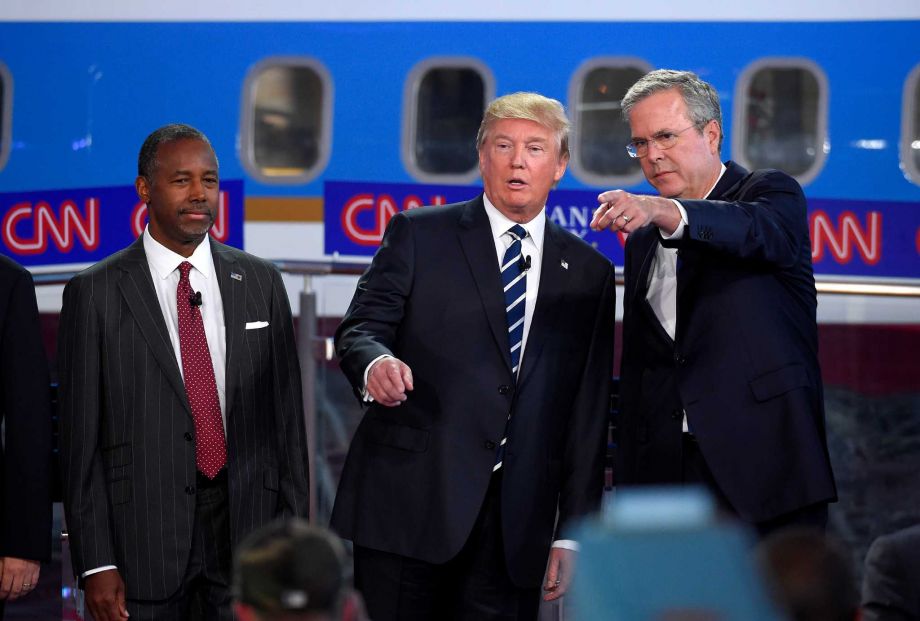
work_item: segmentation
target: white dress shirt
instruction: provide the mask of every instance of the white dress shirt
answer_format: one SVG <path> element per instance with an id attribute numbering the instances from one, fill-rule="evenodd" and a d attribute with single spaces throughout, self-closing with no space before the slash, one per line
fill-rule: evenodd
<path id="1" fill-rule="evenodd" d="M 677 304 L 677 248 L 668 248 L 659 243 L 656 249 L 656 255 L 650 267 L 647 286 L 647 300 L 657 318 L 669 336 L 674 340 L 676 335 Z M 667 240 L 680 238 L 688 224 L 688 217 L 686 211 L 677 199 L 672 199 L 681 214 L 681 221 L 675 231 L 669 235 L 659 227 L 661 238 Z M 723 163 L 718 177 L 713 185 L 703 197 L 709 196 L 727 169 Z M 683 419 L 683 432 L 689 432 L 686 414 Z"/>
<path id="2" fill-rule="evenodd" d="M 518 224 L 527 231 L 527 235 L 522 241 L 522 256 L 530 259 L 530 267 L 526 272 L 526 286 L 525 309 L 521 350 L 519 360 L 523 361 L 532 318 L 538 294 L 542 263 L 542 256 L 546 217 L 545 210 L 540 210 L 537 216 L 528 222 L 521 224 L 508 218 L 498 210 L 484 193 L 483 200 L 489 221 L 496 250 L 496 262 L 500 272 L 506 249 L 512 244 L 513 238 L 507 234 L 508 230 Z"/>
<path id="3" fill-rule="evenodd" d="M 177 291 L 180 275 L 178 268 L 182 262 L 187 261 L 193 265 L 189 278 L 192 290 L 201 293 L 202 299 L 201 312 L 207 342 L 212 363 L 224 427 L 226 432 L 225 392 L 226 382 L 226 338 L 224 314 L 221 296 L 207 234 L 190 257 L 186 258 L 170 250 L 155 240 L 145 228 L 143 243 L 154 287 L 181 374 L 183 373 L 179 339 L 177 305 Z"/>

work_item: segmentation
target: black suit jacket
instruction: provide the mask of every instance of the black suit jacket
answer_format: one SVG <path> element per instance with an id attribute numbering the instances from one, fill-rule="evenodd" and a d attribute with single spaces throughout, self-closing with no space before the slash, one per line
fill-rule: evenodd
<path id="1" fill-rule="evenodd" d="M 920 618 L 920 524 L 879 538 L 872 543 L 865 560 L 865 572 L 862 590 L 863 619 L 867 621 L 915 621 Z"/>
<path id="2" fill-rule="evenodd" d="M 372 403 L 354 435 L 337 496 L 331 523 L 341 535 L 363 546 L 436 563 L 446 562 L 459 552 L 470 533 L 486 493 L 509 411 L 512 417 L 504 462 L 501 505 L 505 551 L 511 578 L 522 587 L 540 584 L 553 535 L 564 536 L 572 520 L 598 508 L 601 493 L 614 335 L 615 274 L 609 261 L 581 240 L 547 220 L 538 297 L 517 383 L 511 373 L 503 291 L 489 222 L 481 196 L 469 202 L 399 213 L 391 220 L 380 249 L 363 277 L 335 339 L 342 368 L 356 390 L 362 389 L 364 369 L 378 355 L 391 352 L 413 370 L 414 388 L 405 403 L 392 409 Z"/>
<path id="3" fill-rule="evenodd" d="M 621 428 L 619 481 L 626 483 L 672 483 L 681 480 L 681 424 L 684 411 L 718 485 L 743 519 L 758 523 L 805 506 L 837 498 L 826 445 L 822 383 L 817 355 L 816 299 L 804 195 L 795 180 L 778 170 L 749 171 L 729 161 L 726 171 L 707 200 L 680 200 L 690 222 L 676 244 L 679 258 L 676 337 L 671 342 L 646 301 L 649 273 L 661 238 L 656 227 L 643 228 L 630 235 L 625 248 L 624 339 L 621 369 Z"/>
<path id="4" fill-rule="evenodd" d="M 0 255 L 0 419 L 4 424 L 5 438 L 0 450 L 0 556 L 45 561 L 50 560 L 51 546 L 51 446 L 52 438 L 48 368 L 41 338 L 34 286 L 30 273 L 5 256 Z"/>
<path id="5" fill-rule="evenodd" d="M 128 598 L 164 599 L 178 590 L 190 552 L 195 504 L 194 487 L 196 479 L 194 425 L 178 364 L 156 296 L 141 239 L 75 277 L 65 287 L 59 345 L 65 511 L 75 574 L 106 565 L 116 565 L 125 581 Z M 272 264 L 211 240 L 212 254 L 222 298 L 226 330 L 226 413 L 230 526 L 233 545 L 253 529 L 281 515 L 306 515 L 308 501 L 306 451 L 299 367 L 288 300 L 279 272 Z M 246 322 L 269 321 L 264 329 L 245 329 Z"/>

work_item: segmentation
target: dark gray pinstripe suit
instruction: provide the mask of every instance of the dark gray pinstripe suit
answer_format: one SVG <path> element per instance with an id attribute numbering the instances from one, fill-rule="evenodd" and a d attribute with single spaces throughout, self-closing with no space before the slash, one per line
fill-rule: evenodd
<path id="1" fill-rule="evenodd" d="M 196 479 L 194 426 L 177 361 L 155 293 L 141 239 L 73 278 L 65 289 L 59 341 L 60 389 L 65 510 L 75 574 L 106 565 L 116 565 L 124 579 L 128 599 L 165 599 L 178 590 L 188 561 L 195 508 L 194 486 Z M 306 448 L 299 367 L 288 300 L 278 270 L 268 262 L 211 240 L 212 253 L 223 303 L 226 329 L 226 405 L 230 531 L 234 546 L 250 531 L 280 515 L 307 515 L 308 503 Z M 268 328 L 245 330 L 246 322 L 269 321 Z"/>

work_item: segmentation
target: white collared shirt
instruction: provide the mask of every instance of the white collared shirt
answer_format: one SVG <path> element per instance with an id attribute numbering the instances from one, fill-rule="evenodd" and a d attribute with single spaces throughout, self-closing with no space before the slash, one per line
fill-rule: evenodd
<path id="1" fill-rule="evenodd" d="M 500 271 L 506 250 L 514 239 L 505 233 L 517 223 L 527 231 L 527 236 L 522 241 L 522 256 L 530 258 L 530 267 L 526 273 L 526 285 L 525 312 L 521 350 L 519 359 L 523 362 L 530 326 L 538 295 L 542 263 L 542 256 L 546 217 L 545 209 L 541 209 L 533 219 L 526 223 L 518 223 L 508 218 L 493 205 L 487 196 L 483 193 L 483 201 L 485 205 L 485 210 L 489 220 L 496 249 L 496 261 Z"/>
<path id="2" fill-rule="evenodd" d="M 650 267 L 648 279 L 647 300 L 657 318 L 673 341 L 676 336 L 677 302 L 677 248 L 668 248 L 659 243 L 656 249 L 656 255 Z M 677 199 L 672 199 L 679 210 L 681 215 L 681 221 L 673 233 L 669 235 L 659 227 L 659 233 L 663 239 L 677 239 L 682 236 L 685 228 L 688 224 L 688 217 L 686 211 Z M 726 167 L 722 163 L 720 172 L 715 182 L 703 198 L 708 197 L 712 192 L 726 171 Z M 688 433 L 689 427 L 685 413 L 682 424 L 682 430 Z"/>
<path id="3" fill-rule="evenodd" d="M 193 267 L 188 277 L 193 291 L 201 293 L 202 299 L 201 312 L 209 351 L 212 363 L 224 427 L 226 432 L 225 390 L 226 386 L 226 336 L 223 306 L 208 236 L 201 242 L 190 257 L 185 258 L 162 245 L 150 236 L 149 229 L 144 229 L 143 244 L 151 276 L 180 372 L 183 373 L 178 328 L 177 291 L 180 275 L 178 267 L 183 261 L 189 261 Z"/>
<path id="4" fill-rule="evenodd" d="M 673 340 L 676 334 L 676 318 L 677 312 L 676 301 L 677 277 L 676 264 L 678 248 L 666 248 L 659 243 L 656 249 L 656 255 L 650 267 L 647 286 L 647 299 L 656 316 L 664 329 Z M 667 240 L 680 238 L 688 224 L 688 217 L 686 211 L 677 199 L 672 199 L 681 214 L 681 221 L 673 233 L 669 235 L 659 227 L 659 232 L 662 238 Z M 710 195 L 727 169 L 722 163 L 720 172 L 714 184 L 704 196 L 704 198 Z"/>

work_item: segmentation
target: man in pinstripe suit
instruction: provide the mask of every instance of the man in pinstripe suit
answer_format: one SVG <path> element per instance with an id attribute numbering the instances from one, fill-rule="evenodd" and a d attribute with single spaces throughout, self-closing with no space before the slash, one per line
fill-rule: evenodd
<path id="1" fill-rule="evenodd" d="M 207 234 L 215 218 L 219 195 L 217 159 L 205 135 L 186 125 L 169 125 L 150 134 L 140 152 L 136 189 L 148 208 L 149 225 L 139 240 L 72 279 L 65 289 L 59 345 L 60 383 L 65 507 L 74 570 L 85 586 L 87 607 L 96 619 L 230 619 L 230 550 L 251 530 L 279 516 L 306 515 L 308 502 L 306 450 L 299 368 L 289 305 L 279 272 L 269 263 L 210 239 Z M 189 322 L 194 322 L 196 351 L 189 347 Z M 199 404 L 204 397 L 209 409 L 206 421 Z"/>

